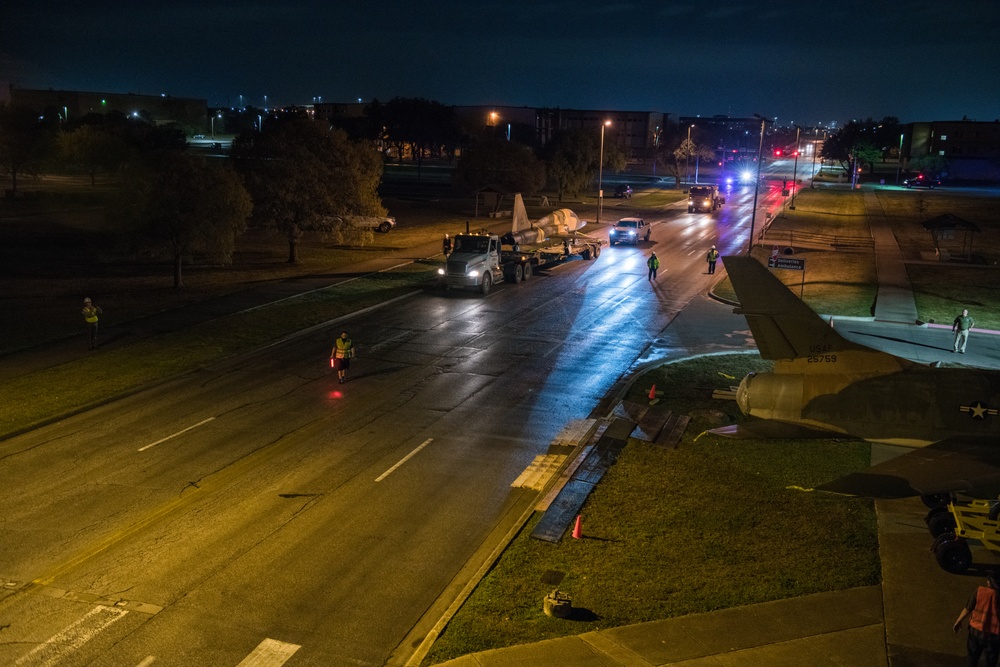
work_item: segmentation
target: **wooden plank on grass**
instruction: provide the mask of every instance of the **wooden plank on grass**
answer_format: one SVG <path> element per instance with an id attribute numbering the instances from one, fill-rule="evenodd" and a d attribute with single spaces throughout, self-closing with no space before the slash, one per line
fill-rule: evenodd
<path id="1" fill-rule="evenodd" d="M 655 444 L 667 447 L 674 448 L 679 444 L 690 421 L 690 417 L 685 415 L 678 415 L 671 413 L 668 418 L 659 437 L 655 442 Z"/>

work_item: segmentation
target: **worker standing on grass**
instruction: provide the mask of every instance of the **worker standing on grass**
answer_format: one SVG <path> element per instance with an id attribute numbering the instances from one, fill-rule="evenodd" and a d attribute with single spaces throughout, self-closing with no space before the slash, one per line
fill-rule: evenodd
<path id="1" fill-rule="evenodd" d="M 979 586 L 960 613 L 952 628 L 956 634 L 961 631 L 963 621 L 969 616 L 967 647 L 968 667 L 978 666 L 980 656 L 985 654 L 986 667 L 996 667 L 1000 653 L 1000 614 L 998 608 L 997 590 L 1000 585 L 1000 575 L 992 571 L 986 574 L 987 586 Z"/>
<path id="2" fill-rule="evenodd" d="M 339 382 L 342 384 L 346 382 L 346 373 L 350 366 L 350 361 L 354 355 L 353 343 L 346 332 L 342 332 L 341 336 L 336 340 L 331 353 L 331 359 L 334 367 L 338 374 Z"/>
<path id="3" fill-rule="evenodd" d="M 87 329 L 89 346 L 88 349 L 93 350 L 97 348 L 98 316 L 103 313 L 101 308 L 92 304 L 91 298 L 85 298 L 82 313 Z"/>
<path id="4" fill-rule="evenodd" d="M 647 261 L 648 273 L 648 280 L 652 281 L 656 281 L 657 272 L 660 265 L 660 262 L 654 250 Z"/>
<path id="5" fill-rule="evenodd" d="M 965 353 L 967 343 L 970 330 L 975 324 L 974 320 L 969 314 L 967 309 L 963 309 L 962 313 L 954 319 L 952 328 L 952 332 L 955 336 L 953 350 L 954 353 Z"/>

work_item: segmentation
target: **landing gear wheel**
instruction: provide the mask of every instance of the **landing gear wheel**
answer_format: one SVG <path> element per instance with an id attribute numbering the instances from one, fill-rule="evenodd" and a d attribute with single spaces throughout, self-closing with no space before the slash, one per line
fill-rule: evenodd
<path id="1" fill-rule="evenodd" d="M 936 538 L 947 533 L 954 533 L 957 525 L 953 515 L 945 508 L 936 508 L 926 519 L 926 523 L 931 535 Z"/>
<path id="2" fill-rule="evenodd" d="M 948 572 L 954 574 L 960 574 L 966 571 L 972 563 L 972 556 L 970 548 L 964 539 L 957 538 L 953 540 L 944 540 L 935 547 L 934 552 L 935 557 L 939 565 Z"/>
<path id="3" fill-rule="evenodd" d="M 481 294 L 485 295 L 489 293 L 492 286 L 492 275 L 489 273 L 484 273 L 483 278 L 480 288 Z"/>
<path id="4" fill-rule="evenodd" d="M 523 274 L 522 278 L 526 281 L 531 277 L 533 273 L 533 269 L 531 263 L 527 263 L 523 265 Z"/>

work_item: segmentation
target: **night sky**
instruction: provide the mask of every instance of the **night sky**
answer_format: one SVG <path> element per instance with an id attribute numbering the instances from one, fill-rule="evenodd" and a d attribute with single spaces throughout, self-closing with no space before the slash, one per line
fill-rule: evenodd
<path id="1" fill-rule="evenodd" d="M 426 98 L 449 104 L 529 106 L 656 111 L 682 115 L 766 115 L 784 123 L 814 124 L 893 114 L 904 121 L 975 119 L 989 122 L 1000 117 L 1000 0 L 793 2 L 786 0 L 613 1 L 587 0 L 446 0 L 253 2 L 136 0 L 132 2 L 11 0 L 0 3 L 0 96 L 7 97 L 7 82 L 23 87 L 203 97 L 212 105 L 265 105 L 307 104 L 320 97 L 325 102 L 387 100 L 397 96 Z"/>

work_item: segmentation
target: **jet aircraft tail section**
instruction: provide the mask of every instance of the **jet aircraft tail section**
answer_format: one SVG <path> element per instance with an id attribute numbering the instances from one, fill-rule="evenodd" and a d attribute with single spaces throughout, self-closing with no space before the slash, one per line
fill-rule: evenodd
<path id="1" fill-rule="evenodd" d="M 723 257 L 723 262 L 737 296 L 740 305 L 734 312 L 745 316 L 750 327 L 762 358 L 774 360 L 783 360 L 812 357 L 822 354 L 826 355 L 849 351 L 873 351 L 845 339 L 793 293 L 758 260 L 746 256 Z"/>
<path id="2" fill-rule="evenodd" d="M 530 229 L 532 225 L 527 215 L 522 196 L 520 193 L 516 193 L 514 198 L 512 232 L 515 233 Z"/>

